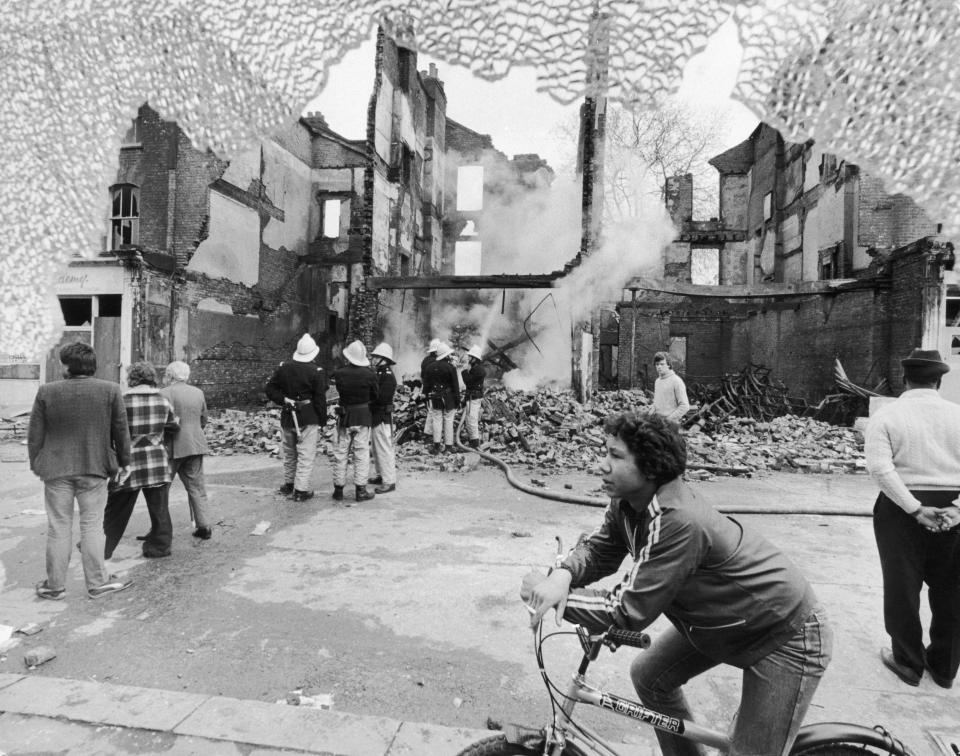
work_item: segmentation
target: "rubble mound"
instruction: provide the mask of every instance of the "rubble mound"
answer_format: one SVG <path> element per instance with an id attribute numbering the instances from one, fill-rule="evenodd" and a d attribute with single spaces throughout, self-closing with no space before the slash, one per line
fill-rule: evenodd
<path id="1" fill-rule="evenodd" d="M 593 399 L 581 405 L 569 390 L 514 391 L 500 386 L 489 389 L 483 399 L 480 449 L 511 465 L 532 467 L 545 473 L 594 470 L 604 457 L 603 419 L 611 413 L 628 410 L 642 413 L 650 411 L 651 398 L 642 390 L 622 390 L 597 393 Z M 827 473 L 864 471 L 862 441 L 856 430 L 790 414 L 768 420 L 730 416 L 711 426 L 708 434 L 697 422 L 681 431 L 687 443 L 690 477 L 707 478 L 715 474 L 746 474 L 766 470 Z M 278 408 L 253 411 L 225 410 L 212 415 L 205 431 L 213 454 L 264 453 L 279 457 L 282 443 Z M 395 396 L 394 428 L 398 456 L 414 465 L 458 469 L 445 454 L 435 458 L 426 453 L 429 440 L 421 434 L 427 406 L 418 386 L 400 385 Z M 319 453 L 331 452 L 335 429 L 332 415 L 320 436 Z"/>

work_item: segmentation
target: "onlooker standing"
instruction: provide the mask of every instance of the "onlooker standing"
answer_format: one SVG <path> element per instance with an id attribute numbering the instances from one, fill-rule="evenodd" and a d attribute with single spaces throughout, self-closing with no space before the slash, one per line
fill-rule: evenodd
<path id="1" fill-rule="evenodd" d="M 310 484 L 315 461 L 319 430 L 327 421 L 326 391 L 327 385 L 323 369 L 313 363 L 320 351 L 313 338 L 305 333 L 299 340 L 291 361 L 283 361 L 266 384 L 265 392 L 270 400 L 281 406 L 281 418 L 284 482 L 277 493 L 292 496 L 294 501 L 305 501 L 315 496 Z"/>
<path id="2" fill-rule="evenodd" d="M 436 360 L 427 367 L 423 376 L 424 388 L 428 402 L 428 423 L 432 423 L 433 453 L 440 453 L 445 446 L 447 452 L 454 452 L 453 428 L 456 410 L 460 402 L 459 375 L 450 359 L 454 351 L 447 343 L 441 343 L 436 352 Z M 443 440 L 441 445 L 441 432 Z"/>
<path id="3" fill-rule="evenodd" d="M 465 389 L 466 412 L 465 423 L 467 428 L 469 440 L 469 446 L 475 449 L 479 447 L 479 425 L 485 376 L 485 370 L 482 364 L 482 354 L 480 346 L 474 345 L 466 352 L 470 367 L 462 372 Z"/>
<path id="4" fill-rule="evenodd" d="M 440 344 L 440 340 L 435 338 L 431 340 L 428 346 L 427 354 L 421 363 L 420 369 L 421 383 L 423 386 L 424 397 L 426 395 L 425 382 L 424 378 L 427 367 L 431 364 L 436 361 L 436 351 Z M 428 398 L 426 402 L 427 412 L 423 432 L 425 438 L 432 438 L 433 430 L 433 417 L 430 413 L 430 404 Z"/>
<path id="5" fill-rule="evenodd" d="M 655 413 L 663 417 L 674 424 L 679 425 L 684 415 L 689 411 L 690 407 L 684 382 L 673 370 L 670 364 L 668 353 L 660 351 L 654 354 L 654 366 L 659 377 L 655 380 L 653 408 Z"/>
<path id="6" fill-rule="evenodd" d="M 386 343 L 380 343 L 370 354 L 376 372 L 378 383 L 378 397 L 370 403 L 372 419 L 371 448 L 373 465 L 376 475 L 368 480 L 377 486 L 374 491 L 377 495 L 395 491 L 397 479 L 392 417 L 394 393 L 398 384 L 390 366 L 395 364 L 392 347 Z"/>
<path id="7" fill-rule="evenodd" d="M 160 391 L 171 403 L 180 422 L 179 431 L 173 436 L 172 451 L 172 474 L 179 477 L 187 493 L 191 517 L 196 527 L 193 536 L 205 540 L 210 538 L 212 534 L 203 468 L 203 456 L 210 452 L 203 430 L 207 422 L 207 408 L 203 391 L 186 383 L 190 374 L 190 367 L 183 361 L 173 361 L 165 368 L 165 380 L 168 385 Z"/>
<path id="8" fill-rule="evenodd" d="M 123 395 L 131 439 L 132 452 L 129 478 L 116 482 L 111 482 L 104 514 L 105 558 L 110 558 L 125 531 L 140 491 L 144 494 L 152 527 L 144 540 L 142 552 L 145 557 L 154 558 L 169 556 L 172 542 L 172 525 L 168 508 L 169 485 L 172 477 L 170 460 L 165 443 L 165 434 L 175 432 L 180 426 L 172 405 L 157 389 L 156 369 L 149 362 L 137 362 L 129 367 L 127 377 L 128 391 Z"/>
<path id="9" fill-rule="evenodd" d="M 133 583 L 107 573 L 104 558 L 103 518 L 108 478 L 127 476 L 131 459 L 131 443 L 120 384 L 93 378 L 97 365 L 95 351 L 87 344 L 73 343 L 61 348 L 59 358 L 65 369 L 65 380 L 51 382 L 40 386 L 33 405 L 28 431 L 28 457 L 31 471 L 43 480 L 48 527 L 46 545 L 46 578 L 35 586 L 40 598 L 59 600 L 65 596 L 67 570 L 71 559 L 74 498 L 78 507 L 82 563 L 88 596 L 96 598 L 125 589 Z"/>
<path id="10" fill-rule="evenodd" d="M 865 435 L 866 466 L 881 489 L 874 508 L 874 527 L 883 577 L 885 628 L 892 640 L 892 649 L 881 649 L 881 662 L 908 685 L 917 686 L 925 668 L 937 685 L 950 689 L 960 667 L 960 529 L 960 509 L 955 505 L 960 489 L 960 406 L 944 399 L 937 393 L 943 375 L 950 369 L 936 350 L 914 350 L 908 358 L 901 360 L 906 390 L 893 402 L 879 409 L 868 423 Z M 930 612 L 929 644 L 925 649 L 919 612 L 922 584 L 927 583 Z"/>
<path id="11" fill-rule="evenodd" d="M 334 490 L 333 499 L 339 501 L 343 499 L 343 489 L 345 485 L 348 461 L 352 449 L 353 456 L 356 502 L 373 499 L 375 494 L 367 489 L 370 457 L 370 434 L 372 422 L 371 403 L 378 398 L 378 377 L 372 369 L 363 344 L 359 341 L 353 341 L 342 352 L 348 363 L 334 372 L 334 382 L 339 395 L 337 439 L 334 451 L 335 464 L 333 474 Z"/>

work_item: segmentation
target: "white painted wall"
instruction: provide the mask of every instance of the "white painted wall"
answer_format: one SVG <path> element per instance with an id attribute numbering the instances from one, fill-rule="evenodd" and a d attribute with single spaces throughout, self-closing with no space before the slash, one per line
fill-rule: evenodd
<path id="1" fill-rule="evenodd" d="M 270 217 L 263 230 L 262 242 L 273 249 L 284 248 L 304 255 L 307 251 L 311 214 L 315 205 L 312 198 L 312 175 L 310 167 L 286 149 L 273 142 L 264 142 L 263 147 L 263 182 L 270 201 L 284 212 L 284 221 Z"/>
<path id="2" fill-rule="evenodd" d="M 223 278 L 250 286 L 257 284 L 259 274 L 260 228 L 259 214 L 254 210 L 211 189 L 210 196 L 210 212 L 209 235 L 198 247 L 188 266 L 189 270 L 203 273 L 214 278 Z"/>

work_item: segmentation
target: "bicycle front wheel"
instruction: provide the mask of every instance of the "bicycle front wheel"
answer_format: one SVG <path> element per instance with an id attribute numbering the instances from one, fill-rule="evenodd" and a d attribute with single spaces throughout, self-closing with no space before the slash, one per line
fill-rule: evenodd
<path id="1" fill-rule="evenodd" d="M 509 743 L 503 733 L 499 733 L 476 743 L 461 751 L 457 756 L 542 756 L 542 751 L 527 748 L 517 744 Z M 585 756 L 578 748 L 568 745 L 563 750 L 563 756 Z"/>

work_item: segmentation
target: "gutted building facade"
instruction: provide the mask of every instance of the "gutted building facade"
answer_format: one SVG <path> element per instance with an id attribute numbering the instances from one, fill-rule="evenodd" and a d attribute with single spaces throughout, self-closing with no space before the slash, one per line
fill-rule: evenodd
<path id="1" fill-rule="evenodd" d="M 797 396 L 813 400 L 833 391 L 833 364 L 838 358 L 853 382 L 870 387 L 885 379 L 894 390 L 900 387 L 899 359 L 914 347 L 937 348 L 960 368 L 960 289 L 953 268 L 953 243 L 939 235 L 939 225 L 907 196 L 887 194 L 880 183 L 854 165 L 819 150 L 814 143 L 788 144 L 774 129 L 762 124 L 745 141 L 710 161 L 720 174 L 720 217 L 706 222 L 692 219 L 692 184 L 689 177 L 675 177 L 668 186 L 667 203 L 680 235 L 665 251 L 661 280 L 633 280 L 618 308 L 617 386 L 653 385 L 652 353 L 667 349 L 675 355 L 688 382 L 712 382 L 751 363 L 764 365 Z M 716 284 L 696 280 L 696 256 L 712 255 L 718 272 Z M 960 383 L 943 385 L 947 395 L 960 400 Z"/>

